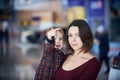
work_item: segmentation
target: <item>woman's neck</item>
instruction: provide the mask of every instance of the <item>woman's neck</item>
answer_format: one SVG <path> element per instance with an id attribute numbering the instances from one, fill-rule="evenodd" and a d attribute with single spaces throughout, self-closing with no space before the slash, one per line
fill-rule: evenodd
<path id="1" fill-rule="evenodd" d="M 73 54 L 74 56 L 83 55 L 84 53 L 84 52 L 79 50 L 75 50 Z"/>

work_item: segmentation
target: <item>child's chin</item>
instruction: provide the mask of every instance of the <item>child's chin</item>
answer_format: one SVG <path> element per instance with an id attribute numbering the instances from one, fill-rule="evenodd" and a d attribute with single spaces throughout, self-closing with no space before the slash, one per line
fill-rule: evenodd
<path id="1" fill-rule="evenodd" d="M 62 49 L 60 47 L 56 47 L 58 49 Z"/>

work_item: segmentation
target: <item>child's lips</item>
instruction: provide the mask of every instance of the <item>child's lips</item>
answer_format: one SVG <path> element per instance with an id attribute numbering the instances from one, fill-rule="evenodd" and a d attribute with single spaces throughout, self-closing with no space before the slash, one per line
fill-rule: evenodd
<path id="1" fill-rule="evenodd" d="M 59 49 L 60 45 L 55 45 L 57 49 L 58 47 Z"/>

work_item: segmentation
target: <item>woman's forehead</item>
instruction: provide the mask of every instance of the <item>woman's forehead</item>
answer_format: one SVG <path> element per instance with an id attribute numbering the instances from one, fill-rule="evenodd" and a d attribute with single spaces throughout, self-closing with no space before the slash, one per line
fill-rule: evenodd
<path id="1" fill-rule="evenodd" d="M 77 26 L 71 26 L 68 31 L 68 33 L 79 33 L 79 30 Z"/>

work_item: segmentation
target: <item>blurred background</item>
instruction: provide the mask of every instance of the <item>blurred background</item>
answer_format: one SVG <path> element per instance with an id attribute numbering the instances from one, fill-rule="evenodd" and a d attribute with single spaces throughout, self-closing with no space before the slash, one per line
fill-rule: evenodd
<path id="1" fill-rule="evenodd" d="M 102 29 L 98 29 L 98 22 L 108 33 L 109 45 L 110 49 L 108 55 L 110 70 L 107 74 L 103 74 L 105 73 L 107 67 L 106 67 L 104 62 L 102 63 L 102 67 L 99 74 L 97 78 L 97 80 L 120 80 L 120 78 L 118 75 L 120 72 L 120 56 L 118 56 L 118 54 L 120 51 L 120 4 L 120 0 L 0 0 L 0 80 L 34 80 L 35 70 L 40 61 L 42 57 L 43 52 L 42 51 L 44 41 L 44 37 L 46 30 L 54 26 L 58 27 L 62 27 L 65 32 L 67 27 L 73 19 L 85 19 L 89 24 L 92 30 L 94 36 L 97 30 L 101 30 Z M 93 48 L 91 52 L 99 59 L 99 45 L 95 42 Z M 114 59 L 117 56 L 117 61 L 119 63 L 115 63 Z M 118 67 L 113 69 L 113 65 L 118 65 Z M 113 74 L 110 73 L 115 73 Z"/>

